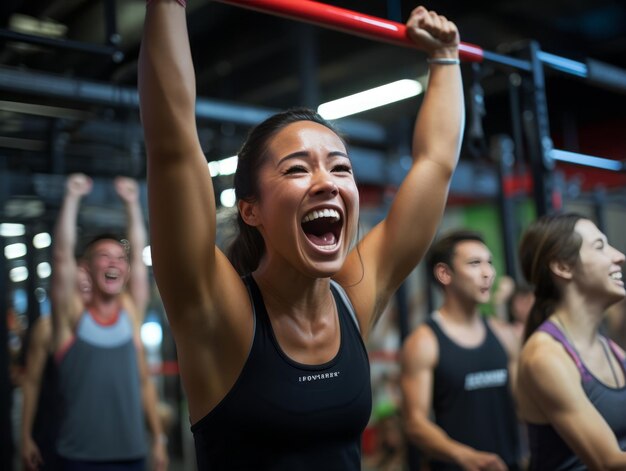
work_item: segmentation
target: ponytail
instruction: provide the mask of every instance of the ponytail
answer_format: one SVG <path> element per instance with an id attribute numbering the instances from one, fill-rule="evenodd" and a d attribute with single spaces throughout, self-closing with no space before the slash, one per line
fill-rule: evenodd
<path id="1" fill-rule="evenodd" d="M 556 305 L 556 298 L 551 298 L 539 297 L 535 294 L 535 301 L 527 318 L 524 329 L 523 341 L 526 342 L 528 339 L 541 324 L 554 312 Z"/>
<path id="2" fill-rule="evenodd" d="M 256 270 L 265 251 L 264 241 L 260 233 L 256 228 L 245 223 L 242 218 L 239 212 L 237 212 L 236 221 L 238 231 L 236 236 L 230 245 L 227 251 L 227 256 L 234 267 L 241 276 L 243 276 Z"/>
<path id="3" fill-rule="evenodd" d="M 580 236 L 575 230 L 576 223 L 585 217 L 574 213 L 561 214 L 544 216 L 535 221 L 527 228 L 522 237 L 519 248 L 519 259 L 524 277 L 534 288 L 535 300 L 524 329 L 524 343 L 533 333 L 555 310 L 562 297 L 562 293 L 554 278 L 550 265 L 554 261 L 561 261 L 571 266 L 577 265 L 582 240 Z"/>

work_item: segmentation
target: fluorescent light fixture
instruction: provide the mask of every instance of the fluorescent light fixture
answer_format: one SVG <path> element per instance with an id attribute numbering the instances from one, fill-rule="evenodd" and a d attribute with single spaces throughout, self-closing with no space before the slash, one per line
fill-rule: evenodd
<path id="1" fill-rule="evenodd" d="M 27 249 L 25 243 L 16 243 L 5 246 L 4 251 L 5 257 L 8 259 L 14 259 L 23 257 L 27 253 Z"/>
<path id="2" fill-rule="evenodd" d="M 33 245 L 36 249 L 40 249 L 48 247 L 51 245 L 51 237 L 49 233 L 43 232 L 44 233 L 39 233 L 34 236 L 33 239 Z"/>
<path id="3" fill-rule="evenodd" d="M 44 279 L 50 277 L 51 273 L 52 272 L 50 263 L 46 262 L 42 262 L 37 265 L 37 274 L 40 279 Z"/>
<path id="4" fill-rule="evenodd" d="M 44 19 L 44 20 L 21 14 L 13 14 L 9 20 L 9 25 L 11 30 L 22 33 L 54 38 L 60 38 L 64 37 L 67 31 L 67 26 L 50 19 Z"/>
<path id="5" fill-rule="evenodd" d="M 19 266 L 21 267 L 16 267 L 10 270 L 9 275 L 9 277 L 11 281 L 16 283 L 21 282 L 27 280 L 29 275 L 28 273 L 28 269 L 24 266 Z"/>
<path id="6" fill-rule="evenodd" d="M 142 253 L 142 257 L 143 261 L 146 266 L 152 266 L 151 246 L 149 245 L 143 249 Z"/>
<path id="7" fill-rule="evenodd" d="M 0 236 L 6 237 L 10 237 L 21 236 L 25 234 L 25 227 L 23 224 L 7 223 L 0 223 Z"/>
<path id="8" fill-rule="evenodd" d="M 212 177 L 219 176 L 230 175 L 235 173 L 237 166 L 238 160 L 238 156 L 233 156 L 229 157 L 216 161 L 212 161 L 208 163 L 210 173 Z"/>
<path id="9" fill-rule="evenodd" d="M 403 79 L 391 83 L 322 104 L 318 108 L 318 113 L 326 119 L 336 119 L 385 105 L 415 96 L 423 92 L 423 87 L 419 81 L 408 79 Z"/>
<path id="10" fill-rule="evenodd" d="M 236 196 L 234 188 L 230 188 L 225 190 L 221 192 L 220 197 L 220 203 L 225 207 L 232 207 L 235 205 L 236 201 Z"/>

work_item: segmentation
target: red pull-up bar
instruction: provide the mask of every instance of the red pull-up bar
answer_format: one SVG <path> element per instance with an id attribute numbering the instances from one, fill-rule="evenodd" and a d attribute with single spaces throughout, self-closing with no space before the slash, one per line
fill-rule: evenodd
<path id="1" fill-rule="evenodd" d="M 327 28 L 405 47 L 415 48 L 415 45 L 407 35 L 405 25 L 403 24 L 311 0 L 216 0 L 226 4 L 230 4 L 265 13 L 310 23 Z M 613 66 L 596 61 L 589 60 L 585 63 L 575 61 L 538 50 L 535 58 L 541 63 L 553 69 L 563 73 L 589 79 L 591 82 L 626 92 L 626 71 Z M 528 72 L 533 70 L 531 61 L 483 50 L 480 46 L 467 43 L 460 43 L 459 48 L 460 59 L 467 62 L 488 62 Z"/>
<path id="2" fill-rule="evenodd" d="M 237 5 L 245 8 L 305 22 L 332 29 L 394 44 L 399 46 L 415 48 L 415 43 L 406 35 L 406 26 L 403 24 L 314 1 L 304 0 L 217 0 L 224 3 Z M 482 62 L 484 56 L 483 51 L 480 47 L 466 43 L 460 43 L 459 50 L 461 59 L 470 62 Z"/>

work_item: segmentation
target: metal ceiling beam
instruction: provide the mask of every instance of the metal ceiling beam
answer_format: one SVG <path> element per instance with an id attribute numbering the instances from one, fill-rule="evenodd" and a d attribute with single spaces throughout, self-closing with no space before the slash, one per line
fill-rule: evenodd
<path id="1" fill-rule="evenodd" d="M 0 66 L 0 91 L 48 97 L 70 101 L 131 109 L 139 109 L 139 96 L 136 88 L 117 86 L 109 84 L 69 78 L 38 72 L 31 72 Z M 196 117 L 202 119 L 252 126 L 257 124 L 279 110 L 256 107 L 199 97 L 196 102 Z M 339 128 L 352 139 L 371 144 L 385 144 L 387 136 L 386 129 L 372 122 L 350 119 L 343 119 L 337 122 Z"/>

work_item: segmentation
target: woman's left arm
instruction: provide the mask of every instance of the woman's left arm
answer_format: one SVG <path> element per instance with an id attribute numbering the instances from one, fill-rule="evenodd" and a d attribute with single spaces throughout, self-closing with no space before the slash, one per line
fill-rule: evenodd
<path id="1" fill-rule="evenodd" d="M 431 243 L 443 215 L 451 179 L 458 160 L 465 119 L 463 88 L 458 56 L 459 33 L 455 25 L 444 17 L 420 6 L 413 11 L 407 23 L 407 32 L 419 48 L 428 53 L 430 64 L 430 74 L 428 86 L 415 124 L 412 147 L 412 165 L 398 191 L 387 215 L 359 244 L 358 249 L 351 253 L 337 278 L 346 288 L 355 305 L 364 334 L 372 327 L 395 291 L 419 262 Z"/>

